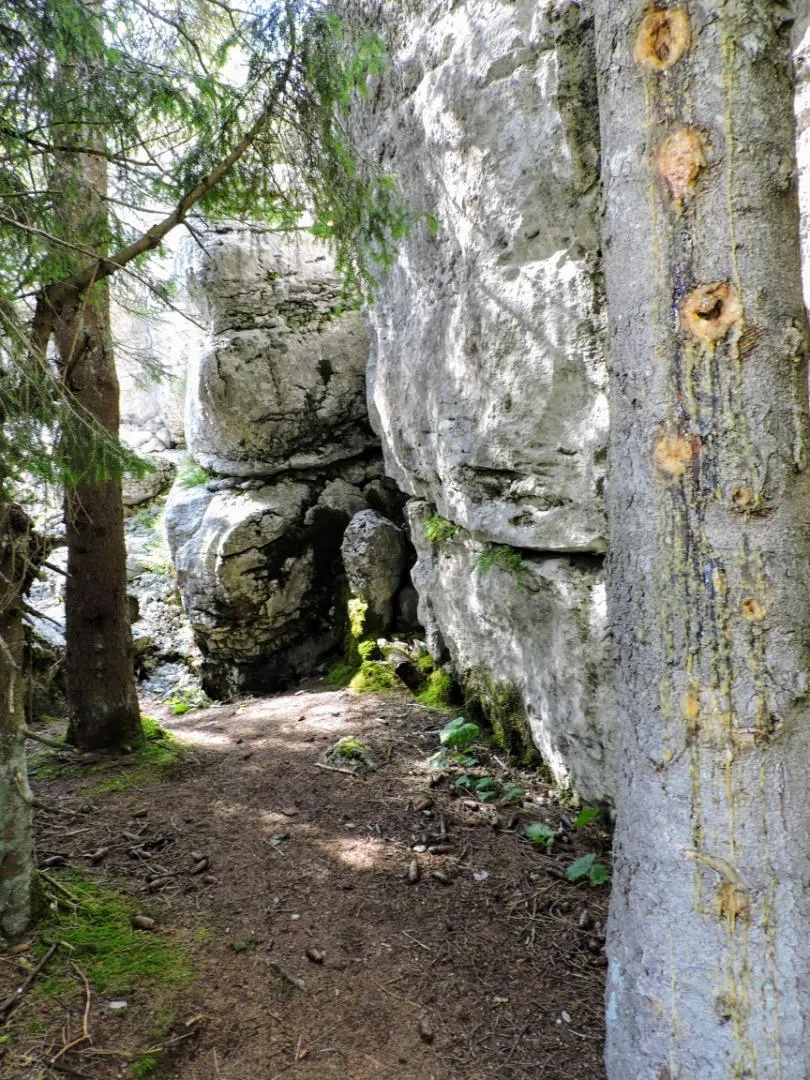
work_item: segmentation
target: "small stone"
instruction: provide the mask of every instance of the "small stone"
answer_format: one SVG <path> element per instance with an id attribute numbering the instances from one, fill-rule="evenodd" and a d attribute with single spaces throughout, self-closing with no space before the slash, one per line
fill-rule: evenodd
<path id="1" fill-rule="evenodd" d="M 326 953 L 322 950 L 310 946 L 306 951 L 305 956 L 312 962 L 319 965 L 323 964 L 325 959 Z"/>
<path id="2" fill-rule="evenodd" d="M 108 1003 L 108 1008 L 114 1012 L 123 1012 L 128 1007 L 128 1003 L 123 1000 L 113 1000 Z"/>
<path id="3" fill-rule="evenodd" d="M 566 1010 L 562 1010 L 560 1015 L 562 1020 L 566 1023 L 570 1025 L 572 1023 L 572 1019 L 570 1015 Z"/>
<path id="4" fill-rule="evenodd" d="M 147 931 L 151 931 L 155 929 L 156 923 L 153 918 L 143 915 L 138 914 L 131 917 L 131 923 L 133 928 Z"/>
<path id="5" fill-rule="evenodd" d="M 427 851 L 427 845 L 423 843 L 418 843 L 413 846 L 412 850 L 418 853 L 423 853 Z"/>
<path id="6" fill-rule="evenodd" d="M 479 870 L 474 870 L 472 875 L 474 880 L 477 882 L 482 882 L 488 879 L 490 875 L 488 871 L 481 869 Z"/>
<path id="7" fill-rule="evenodd" d="M 209 862 L 207 858 L 203 857 L 192 866 L 190 873 L 193 876 L 204 873 L 209 867 Z"/>
<path id="8" fill-rule="evenodd" d="M 430 1023 L 427 1019 L 423 1017 L 419 1020 L 418 1027 L 420 1038 L 427 1043 L 432 1043 L 434 1039 L 434 1032 Z"/>
<path id="9" fill-rule="evenodd" d="M 416 883 L 420 877 L 420 869 L 417 859 L 412 859 L 408 868 L 408 879 L 409 883 Z"/>

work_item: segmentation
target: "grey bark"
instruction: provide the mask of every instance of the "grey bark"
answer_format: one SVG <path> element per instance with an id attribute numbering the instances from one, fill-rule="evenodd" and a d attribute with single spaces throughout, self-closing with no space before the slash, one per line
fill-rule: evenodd
<path id="1" fill-rule="evenodd" d="M 810 641 L 807 329 L 801 294 L 788 6 L 762 0 L 708 0 L 668 9 L 631 0 L 596 0 L 605 201 L 604 248 L 612 349 L 609 606 L 618 659 L 621 741 L 614 885 L 608 937 L 607 1064 L 611 1080 L 742 1077 L 769 1080 L 810 1077 L 810 967 L 808 743 L 808 645 Z"/>
<path id="2" fill-rule="evenodd" d="M 32 819 L 24 749 L 23 632 L 21 598 L 35 567 L 28 519 L 17 505 L 2 502 L 0 506 L 0 934 L 10 939 L 22 936 L 32 919 L 34 886 Z"/>

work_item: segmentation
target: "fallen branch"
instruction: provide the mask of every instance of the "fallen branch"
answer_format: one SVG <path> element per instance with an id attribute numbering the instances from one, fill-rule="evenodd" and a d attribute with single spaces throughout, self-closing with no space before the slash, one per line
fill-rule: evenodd
<path id="1" fill-rule="evenodd" d="M 350 769 L 346 768 L 332 766 L 322 763 L 314 763 L 314 767 L 327 771 L 348 775 L 357 778 L 356 772 Z"/>
<path id="2" fill-rule="evenodd" d="M 89 1030 L 89 1016 L 91 1001 L 91 993 L 89 983 L 83 971 L 71 960 L 70 965 L 83 980 L 85 991 L 85 1006 L 83 1016 L 83 1032 L 81 1036 L 66 1043 L 56 1055 L 50 1059 L 49 1065 L 53 1066 L 66 1054 L 76 1047 L 86 1042 L 92 1042 Z"/>
<path id="3" fill-rule="evenodd" d="M 58 943 L 54 943 L 47 951 L 36 967 L 27 977 L 18 989 L 4 1001 L 0 1005 L 0 1016 L 4 1021 L 8 1019 L 8 1015 L 13 1009 L 34 982 L 58 947 Z"/>
<path id="4" fill-rule="evenodd" d="M 75 748 L 64 743 L 59 742 L 38 734 L 27 728 L 23 728 L 23 734 L 26 739 L 38 742 L 51 748 L 72 753 L 77 753 Z"/>

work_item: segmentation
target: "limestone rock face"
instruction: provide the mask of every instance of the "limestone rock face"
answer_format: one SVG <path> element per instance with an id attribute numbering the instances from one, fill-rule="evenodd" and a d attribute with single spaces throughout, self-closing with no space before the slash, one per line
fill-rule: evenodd
<path id="1" fill-rule="evenodd" d="M 405 564 L 406 546 L 402 531 L 392 522 L 374 510 L 366 509 L 356 514 L 350 521 L 343 538 L 341 552 L 348 583 L 353 593 L 367 603 L 369 611 L 380 619 L 384 628 L 390 623 L 393 612 L 392 600 L 400 585 Z"/>
<path id="2" fill-rule="evenodd" d="M 124 505 L 129 507 L 136 506 L 149 502 L 165 491 L 171 486 L 176 470 L 175 464 L 165 458 L 154 455 L 144 457 L 151 469 L 140 477 L 125 475 L 122 480 L 122 496 Z"/>
<path id="3" fill-rule="evenodd" d="M 340 287 L 324 247 L 304 232 L 291 241 L 250 228 L 207 234 L 204 248 L 188 271 L 188 282 L 202 317 L 211 327 L 211 338 L 191 360 L 186 412 L 187 441 L 192 457 L 212 472 L 229 476 L 269 476 L 301 469 L 313 469 L 357 455 L 377 443 L 367 421 L 364 384 L 369 340 L 359 312 L 342 310 Z"/>
<path id="4" fill-rule="evenodd" d="M 476 537 L 540 551 L 604 551 L 606 534 L 602 487 L 608 418 L 601 287 L 598 269 L 598 140 L 590 27 L 578 2 L 521 0 L 483 5 L 425 0 L 404 5 L 387 0 L 381 4 L 380 33 L 393 47 L 376 110 L 365 118 L 367 139 L 399 179 L 408 204 L 435 215 L 435 237 L 425 224 L 416 228 L 378 294 L 370 314 L 373 344 L 369 394 L 374 425 L 382 437 L 386 468 L 406 492 L 424 498 Z"/>
<path id="5" fill-rule="evenodd" d="M 519 697 L 533 740 L 560 785 L 573 786 L 586 801 L 611 800 L 615 765 L 614 725 L 604 723 L 616 710 L 610 647 L 606 635 L 605 591 L 600 560 L 589 556 L 547 557 L 532 555 L 499 563 L 497 555 L 460 532 L 444 543 L 430 544 L 423 531 L 428 505 L 414 501 L 406 508 L 418 559 L 410 574 L 419 594 L 419 616 L 432 651 L 439 656 L 446 645 L 458 676 L 487 709 L 504 687 Z"/>
<path id="6" fill-rule="evenodd" d="M 308 484 L 284 481 L 247 491 L 175 488 L 167 505 L 165 523 L 180 590 L 195 636 L 203 650 L 203 684 L 211 697 L 226 697 L 245 689 L 270 689 L 298 670 L 311 669 L 336 643 L 337 619 L 331 629 L 327 618 L 330 607 L 330 567 L 321 561 L 324 546 L 335 552 L 340 544 L 340 533 L 325 544 L 316 527 L 304 528 L 303 518 L 314 497 Z"/>
<path id="7" fill-rule="evenodd" d="M 404 491 L 428 504 L 411 508 L 412 539 L 420 558 L 413 574 L 431 649 L 437 657 L 448 650 L 462 682 L 512 687 L 521 699 L 536 743 L 556 774 L 591 798 L 611 798 L 615 717 L 611 666 L 605 651 L 601 556 L 607 546 L 603 490 L 608 424 L 605 330 L 599 247 L 599 154 L 592 30 L 587 7 L 573 0 L 497 0 L 484 6 L 467 0 L 384 0 L 375 7 L 374 26 L 389 45 L 390 65 L 355 124 L 366 145 L 398 179 L 408 206 L 422 208 L 436 219 L 416 227 L 383 282 L 370 312 L 371 354 L 369 394 L 372 423 L 381 436 L 386 469 Z M 437 513 L 459 530 L 451 542 L 431 546 L 424 535 L 424 516 Z M 495 563 L 485 572 L 476 568 L 479 553 L 504 546 L 503 564 L 523 567 L 516 577 Z M 360 0 L 343 0 L 347 17 L 368 24 L 368 6 Z"/>
<path id="8" fill-rule="evenodd" d="M 184 249 L 186 296 L 210 334 L 189 365 L 186 416 L 187 442 L 191 457 L 213 476 L 192 488 L 176 482 L 166 508 L 165 524 L 180 591 L 201 653 L 203 686 L 213 698 L 274 690 L 296 676 L 311 674 L 342 641 L 343 625 L 339 602 L 344 578 L 339 552 L 344 529 L 353 515 L 370 507 L 363 493 L 381 486 L 382 466 L 378 442 L 369 425 L 365 395 L 368 337 L 359 312 L 344 311 L 333 262 L 326 249 L 305 232 L 286 239 L 256 228 L 236 227 L 207 232 L 200 247 Z"/>

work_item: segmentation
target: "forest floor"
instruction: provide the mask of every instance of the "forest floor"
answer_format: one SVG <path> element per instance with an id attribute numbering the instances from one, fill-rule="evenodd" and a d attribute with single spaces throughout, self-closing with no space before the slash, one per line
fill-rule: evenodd
<path id="1" fill-rule="evenodd" d="M 173 715 L 164 703 L 144 701 L 142 707 L 175 736 L 153 733 L 152 756 L 80 757 L 38 747 L 32 753 L 32 784 L 39 799 L 37 849 L 51 911 L 37 934 L 17 948 L 0 948 L 0 1075 L 6 1080 L 104 1080 L 136 1076 L 184 1080 L 591 1080 L 601 1079 L 605 964 L 602 942 L 608 889 L 565 880 L 565 869 L 590 852 L 607 863 L 608 838 L 597 822 L 576 828 L 575 816 L 536 775 L 509 769 L 496 751 L 475 745 L 475 763 L 438 770 L 429 764 L 448 716 L 420 706 L 404 693 L 359 696 L 311 682 L 295 692 Z M 529 823 L 544 823 L 556 832 L 549 850 L 522 835 Z"/>

